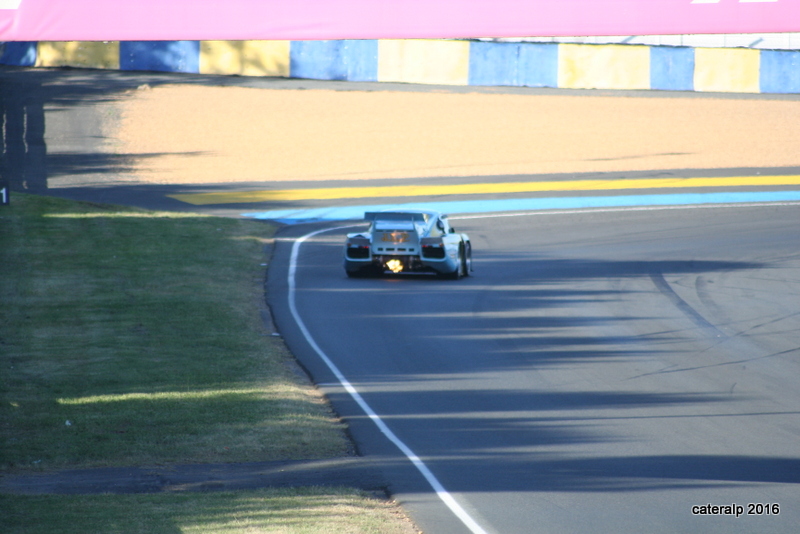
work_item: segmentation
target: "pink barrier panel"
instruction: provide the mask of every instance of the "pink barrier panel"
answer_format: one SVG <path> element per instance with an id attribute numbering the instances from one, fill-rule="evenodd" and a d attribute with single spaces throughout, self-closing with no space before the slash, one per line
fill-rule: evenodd
<path id="1" fill-rule="evenodd" d="M 223 40 L 274 40 L 518 37 L 545 36 L 657 35 L 670 34 L 800 32 L 800 0 L 224 0 L 0 0 L 0 41 L 54 41 Z"/>

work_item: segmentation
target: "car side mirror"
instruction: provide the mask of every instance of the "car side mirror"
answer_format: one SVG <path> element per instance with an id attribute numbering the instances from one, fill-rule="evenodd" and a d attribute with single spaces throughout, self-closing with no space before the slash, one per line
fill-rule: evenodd
<path id="1" fill-rule="evenodd" d="M 452 226 L 449 230 L 449 233 L 455 233 L 454 227 L 453 229 Z"/>

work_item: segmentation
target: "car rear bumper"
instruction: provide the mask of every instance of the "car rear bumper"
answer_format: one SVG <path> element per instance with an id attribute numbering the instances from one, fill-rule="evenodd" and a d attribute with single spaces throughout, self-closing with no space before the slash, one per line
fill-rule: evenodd
<path id="1" fill-rule="evenodd" d="M 456 261 L 447 256 L 443 258 L 427 258 L 419 255 L 401 254 L 394 255 L 388 254 L 381 255 L 371 255 L 367 258 L 352 258 L 347 255 L 345 256 L 344 267 L 347 272 L 354 273 L 366 270 L 390 270 L 386 265 L 393 260 L 399 261 L 402 265 L 402 272 L 429 272 L 445 274 L 453 272 L 457 267 Z"/>

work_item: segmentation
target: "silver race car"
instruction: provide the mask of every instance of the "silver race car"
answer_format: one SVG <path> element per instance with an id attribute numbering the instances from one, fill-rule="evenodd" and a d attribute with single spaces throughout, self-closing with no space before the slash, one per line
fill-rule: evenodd
<path id="1" fill-rule="evenodd" d="M 364 232 L 347 234 L 344 253 L 344 267 L 347 275 L 352 277 L 378 275 L 388 272 L 394 273 L 409 272 L 427 272 L 454 279 L 469 275 L 472 269 L 472 257 L 469 237 L 465 234 L 456 232 L 449 224 L 447 215 L 432 211 L 418 210 L 405 211 L 365 212 L 365 220 L 370 221 L 370 228 Z"/>

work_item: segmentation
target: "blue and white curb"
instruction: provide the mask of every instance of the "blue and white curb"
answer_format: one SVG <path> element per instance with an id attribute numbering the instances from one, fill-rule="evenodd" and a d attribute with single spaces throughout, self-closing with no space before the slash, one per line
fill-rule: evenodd
<path id="1" fill-rule="evenodd" d="M 566 197 L 480 200 L 383 204 L 277 210 L 243 213 L 243 217 L 274 221 L 284 224 L 296 224 L 314 222 L 362 219 L 364 212 L 394 209 L 431 209 L 451 214 L 468 214 L 611 208 L 686 206 L 746 204 L 755 203 L 787 203 L 800 202 L 800 191 L 771 191 L 767 192 L 729 192 L 650 195 Z"/>

